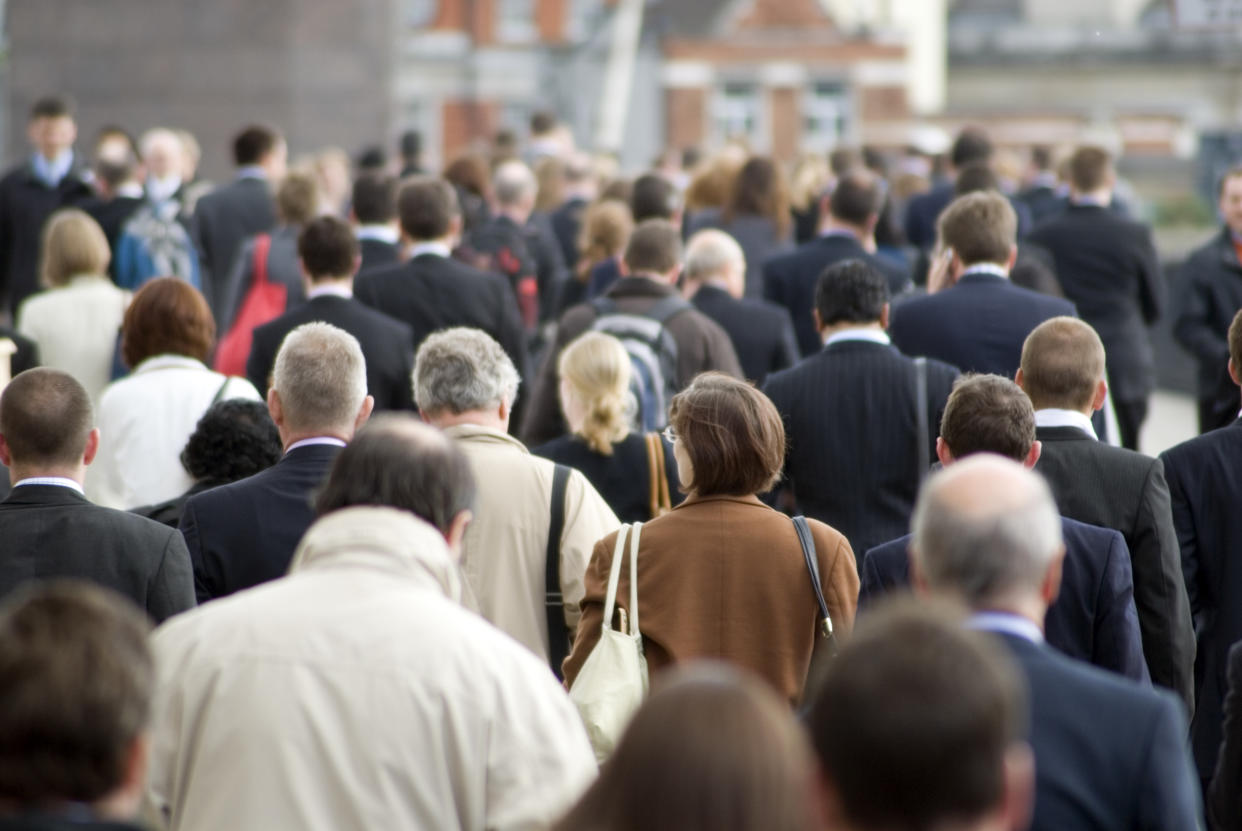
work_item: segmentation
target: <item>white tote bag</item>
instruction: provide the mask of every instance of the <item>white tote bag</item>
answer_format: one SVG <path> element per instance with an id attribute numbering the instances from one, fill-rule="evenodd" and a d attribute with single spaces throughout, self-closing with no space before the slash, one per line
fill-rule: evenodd
<path id="1" fill-rule="evenodd" d="M 598 761 L 603 761 L 612 751 L 633 714 L 645 698 L 648 688 L 648 674 L 639 625 L 637 586 L 637 556 L 642 522 L 636 522 L 619 530 L 611 564 L 600 638 L 583 664 L 569 692 L 570 697 L 578 709 Z M 621 630 L 613 630 L 612 623 L 622 562 L 625 558 L 625 540 L 627 529 L 629 533 L 630 598 L 628 627 L 625 610 L 621 610 Z"/>

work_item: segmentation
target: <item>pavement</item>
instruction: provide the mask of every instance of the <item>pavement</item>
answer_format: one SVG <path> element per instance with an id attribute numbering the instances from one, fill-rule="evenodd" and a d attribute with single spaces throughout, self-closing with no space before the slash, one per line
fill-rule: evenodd
<path id="1" fill-rule="evenodd" d="M 1198 435 L 1196 402 L 1192 396 L 1158 389 L 1153 395 L 1150 402 L 1148 415 L 1140 435 L 1140 448 L 1144 453 L 1154 456 L 1181 442 Z"/>

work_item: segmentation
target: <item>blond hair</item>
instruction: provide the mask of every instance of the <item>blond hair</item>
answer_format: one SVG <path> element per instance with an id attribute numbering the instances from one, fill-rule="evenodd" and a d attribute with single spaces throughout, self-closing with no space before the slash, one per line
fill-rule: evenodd
<path id="1" fill-rule="evenodd" d="M 601 332 L 588 332 L 571 342 L 562 352 L 558 361 L 558 372 L 583 407 L 585 419 L 579 432 L 592 450 L 606 456 L 612 455 L 614 443 L 624 439 L 629 432 L 631 361 L 619 339 Z"/>
<path id="2" fill-rule="evenodd" d="M 633 229 L 633 221 L 628 205 L 614 200 L 604 200 L 591 205 L 586 211 L 578 241 L 580 254 L 579 275 L 584 282 L 591 269 L 599 263 L 622 253 Z"/>
<path id="3" fill-rule="evenodd" d="M 106 236 L 97 222 L 82 210 L 70 208 L 56 211 L 48 220 L 43 230 L 41 262 L 39 272 L 41 284 L 48 288 L 63 286 L 76 275 L 104 275 L 111 258 L 111 253 Z"/>

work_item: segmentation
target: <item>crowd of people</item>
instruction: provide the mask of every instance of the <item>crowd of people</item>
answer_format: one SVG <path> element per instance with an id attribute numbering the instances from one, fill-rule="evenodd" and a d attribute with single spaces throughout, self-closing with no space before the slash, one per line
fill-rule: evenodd
<path id="1" fill-rule="evenodd" d="M 71 103 L 48 97 L 30 111 L 31 155 L 0 182 L 0 365 L 0 460 L 7 472 L 0 528 L 0 829 L 467 829 L 832 831 L 1242 829 L 1242 603 L 1242 571 L 1232 561 L 1242 516 L 1242 166 L 1221 178 L 1222 233 L 1189 257 L 1170 300 L 1151 232 L 1119 194 L 1113 157 L 1101 147 L 1031 148 L 1025 165 L 976 127 L 963 130 L 946 154 L 843 149 L 787 164 L 739 146 L 666 154 L 636 178 L 579 149 L 553 116 L 537 114 L 525 139 L 503 132 L 434 173 L 424 170 L 417 133 L 353 159 L 336 148 L 292 159 L 278 130 L 255 124 L 236 134 L 232 182 L 201 182 L 194 136 L 176 129 L 104 130 L 80 157 Z M 1156 371 L 1149 325 L 1171 312 L 1179 340 L 1200 359 L 1200 436 L 1153 458 L 1138 451 Z M 618 692 L 601 722 L 583 701 L 616 656 L 613 682 L 642 684 L 633 707 Z"/>

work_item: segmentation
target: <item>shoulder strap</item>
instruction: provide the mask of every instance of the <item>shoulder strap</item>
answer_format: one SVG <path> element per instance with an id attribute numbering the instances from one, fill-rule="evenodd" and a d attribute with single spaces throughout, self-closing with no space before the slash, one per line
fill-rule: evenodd
<path id="1" fill-rule="evenodd" d="M 674 294 L 662 299 L 644 313 L 643 316 L 656 320 L 662 325 L 677 314 L 691 307 L 691 304 L 678 294 Z"/>
<path id="2" fill-rule="evenodd" d="M 814 541 L 808 524 L 804 516 L 793 516 L 793 523 L 799 539 L 820 612 L 822 629 L 825 636 L 832 636 L 833 626 L 829 611 L 823 594 Z"/>
<path id="3" fill-rule="evenodd" d="M 916 357 L 915 362 L 915 387 L 918 437 L 918 461 L 919 465 L 918 480 L 920 485 L 928 473 L 930 465 L 929 422 L 927 404 L 927 362 L 925 357 Z"/>
<path id="4" fill-rule="evenodd" d="M 611 298 L 602 295 L 591 299 L 590 304 L 593 308 L 598 316 L 602 316 L 615 313 L 617 309 L 617 305 Z"/>
<path id="5" fill-rule="evenodd" d="M 566 491 L 571 468 L 557 463 L 554 470 L 550 508 L 550 521 L 545 560 L 546 595 L 545 600 L 549 646 L 549 663 L 557 679 L 563 679 L 561 665 L 569 651 L 568 630 L 564 620 L 564 598 L 561 590 L 560 571 L 560 544 L 564 524 Z"/>
<path id="6" fill-rule="evenodd" d="M 226 389 L 229 383 L 232 379 L 232 376 L 226 375 L 222 383 L 215 394 L 209 405 L 209 408 L 222 400 Z"/>
<path id="7" fill-rule="evenodd" d="M 271 244 L 271 236 L 265 232 L 256 236 L 253 252 L 254 258 L 253 262 L 252 285 L 259 285 L 267 282 L 267 262 Z"/>

